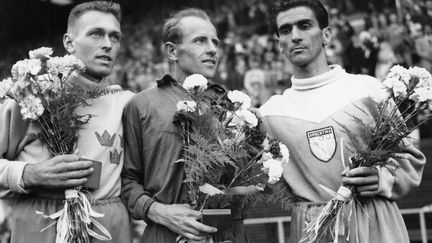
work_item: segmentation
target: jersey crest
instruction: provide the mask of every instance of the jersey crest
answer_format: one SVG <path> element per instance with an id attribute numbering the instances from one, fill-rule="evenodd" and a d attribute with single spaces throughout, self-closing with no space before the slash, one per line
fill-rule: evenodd
<path id="1" fill-rule="evenodd" d="M 327 162 L 335 155 L 337 145 L 333 127 L 329 126 L 330 127 L 326 127 L 310 131 L 306 133 L 310 149 L 313 155 L 319 160 L 323 162 Z"/>

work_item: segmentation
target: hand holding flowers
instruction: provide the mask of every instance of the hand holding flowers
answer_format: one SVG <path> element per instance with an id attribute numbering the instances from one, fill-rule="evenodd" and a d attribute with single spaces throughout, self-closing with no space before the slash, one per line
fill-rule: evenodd
<path id="1" fill-rule="evenodd" d="M 245 208 L 250 199 L 260 194 L 253 194 L 264 190 L 266 186 L 278 182 L 282 174 L 282 163 L 288 162 L 289 153 L 287 148 L 282 144 L 274 140 L 268 139 L 259 119 L 250 109 L 251 100 L 247 95 L 239 91 L 226 91 L 216 85 L 208 85 L 205 78 L 201 75 L 194 75 L 187 77 L 184 83 L 184 88 L 190 93 L 191 101 L 179 101 L 174 119 L 179 128 L 179 133 L 184 145 L 184 157 L 177 162 L 184 163 L 186 175 L 185 183 L 188 185 L 190 201 L 198 211 L 207 208 L 224 208 L 233 200 L 239 202 Z M 248 195 L 241 198 L 235 195 Z"/>
<path id="2" fill-rule="evenodd" d="M 48 178 L 50 174 L 70 168 L 83 169 L 82 173 L 86 174 L 91 173 L 88 161 L 82 161 L 75 153 L 75 146 L 78 139 L 78 130 L 91 119 L 91 114 L 79 115 L 74 112 L 76 108 L 88 105 L 86 100 L 100 96 L 100 90 L 89 90 L 72 84 L 71 81 L 84 71 L 85 67 L 82 61 L 71 55 L 60 57 L 51 57 L 53 52 L 51 48 L 43 47 L 29 52 L 30 59 L 19 60 L 12 68 L 12 77 L 0 82 L 0 101 L 7 99 L 15 100 L 19 106 L 22 117 L 35 124 L 41 131 L 37 134 L 39 138 L 48 148 L 49 153 L 53 158 L 41 163 L 27 165 L 24 174 L 34 167 L 41 174 Z M 57 233 L 56 242 L 90 242 L 90 236 L 103 240 L 111 239 L 109 232 L 92 218 L 104 216 L 93 211 L 89 202 L 85 195 L 78 188 L 65 190 L 65 204 L 63 209 L 54 214 L 47 216 L 40 212 L 36 212 L 44 217 L 57 220 L 56 222 L 46 227 L 45 229 L 57 223 Z M 77 184 L 79 180 L 65 180 L 56 184 L 55 177 L 52 181 L 48 180 L 43 182 L 48 188 L 55 183 L 57 187 L 69 188 Z M 93 224 L 97 228 L 101 230 L 102 234 L 98 234 L 88 227 Z M 29 180 L 25 181 L 31 185 L 39 182 L 32 181 L 31 175 Z"/>
<path id="3" fill-rule="evenodd" d="M 342 211 L 347 206 L 357 203 L 356 196 L 363 196 L 372 197 L 378 195 L 379 179 L 377 170 L 392 171 L 399 169 L 398 156 L 411 142 L 407 140 L 410 134 L 424 122 L 432 117 L 426 117 L 422 122 L 416 122 L 415 118 L 420 114 L 429 113 L 432 108 L 432 75 L 423 68 L 413 67 L 406 69 L 398 65 L 391 68 L 389 73 L 383 83 L 385 94 L 377 104 L 375 118 L 375 124 L 369 124 L 354 116 L 349 115 L 362 126 L 367 136 L 366 143 L 343 124 L 339 124 L 348 136 L 354 153 L 350 158 L 345 173 L 349 170 L 348 177 L 342 179 L 344 183 L 336 193 L 321 184 L 322 188 L 334 196 L 313 221 L 308 224 L 303 233 L 302 242 L 314 242 L 327 233 L 334 235 L 337 242 L 338 231 L 343 220 L 344 215 Z M 363 180 L 369 180 L 367 188 L 358 180 L 361 176 Z M 355 233 L 348 233 L 348 235 L 355 235 Z M 358 194 L 354 195 L 355 190 Z"/>

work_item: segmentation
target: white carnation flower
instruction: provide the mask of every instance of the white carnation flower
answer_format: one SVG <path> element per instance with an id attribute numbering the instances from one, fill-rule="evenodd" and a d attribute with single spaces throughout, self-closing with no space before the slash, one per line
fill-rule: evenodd
<path id="1" fill-rule="evenodd" d="M 269 159 L 271 160 L 264 161 L 263 164 L 263 170 L 269 177 L 268 182 L 269 184 L 273 184 L 280 180 L 280 178 L 282 175 L 283 170 L 282 163 L 281 161 L 273 159 Z"/>
<path id="2" fill-rule="evenodd" d="M 398 78 L 392 77 L 388 77 L 390 78 L 386 78 L 383 82 L 384 87 L 388 88 L 389 89 L 393 89 L 393 87 L 396 82 L 400 82 Z"/>
<path id="3" fill-rule="evenodd" d="M 29 86 L 30 85 L 30 81 L 27 79 L 22 79 L 24 80 L 19 80 L 15 83 L 14 87 L 15 86 L 21 90 L 22 90 Z"/>
<path id="4" fill-rule="evenodd" d="M 229 126 L 243 126 L 245 123 L 243 119 L 241 119 L 237 113 L 238 112 L 236 112 L 229 124 Z M 232 113 L 233 112 L 228 111 L 227 113 L 227 117 L 231 117 Z"/>
<path id="5" fill-rule="evenodd" d="M 261 145 L 265 151 L 268 151 L 270 148 L 270 142 L 267 136 L 262 143 Z"/>
<path id="6" fill-rule="evenodd" d="M 36 120 L 41 116 L 44 111 L 44 108 L 40 99 L 32 95 L 29 95 L 23 99 L 19 104 L 21 108 L 21 115 L 22 113 L 24 119 L 27 119 Z"/>
<path id="7" fill-rule="evenodd" d="M 386 78 L 395 78 L 400 80 L 406 84 L 407 85 L 408 85 L 411 79 L 410 73 L 409 73 L 407 69 L 399 65 L 395 65 L 390 69 L 388 74 Z"/>
<path id="8" fill-rule="evenodd" d="M 279 145 L 280 151 L 282 155 L 282 161 L 283 163 L 287 163 L 289 162 L 289 158 L 290 154 L 288 149 L 284 144 L 279 142 Z"/>
<path id="9" fill-rule="evenodd" d="M 72 72 L 77 71 L 83 71 L 85 67 L 84 63 L 83 62 L 72 55 L 66 55 L 62 57 L 54 57 L 48 60 L 47 63 L 48 73 L 49 73 L 54 76 L 56 76 L 60 73 L 64 76 L 68 76 L 72 74 Z"/>
<path id="10" fill-rule="evenodd" d="M 180 111 L 191 112 L 195 112 L 197 105 L 195 101 L 179 101 L 177 104 L 177 110 Z"/>
<path id="11" fill-rule="evenodd" d="M 271 153 L 267 152 L 265 153 L 263 153 L 261 159 L 258 161 L 262 163 L 265 161 L 273 159 L 273 157 Z"/>
<path id="12" fill-rule="evenodd" d="M 30 59 L 29 61 L 28 59 L 29 69 L 29 73 L 32 75 L 37 75 L 41 69 L 41 61 L 38 59 Z"/>
<path id="13" fill-rule="evenodd" d="M 16 83 L 10 88 L 9 93 L 16 97 L 20 96 L 23 92 L 23 91 Z"/>
<path id="14" fill-rule="evenodd" d="M 404 82 L 398 81 L 400 82 L 395 82 L 393 86 L 393 92 L 395 97 L 399 97 L 400 96 L 405 97 L 407 94 L 407 87 Z"/>
<path id="15" fill-rule="evenodd" d="M 12 76 L 14 80 L 22 79 L 27 75 L 26 60 L 25 58 L 25 60 L 21 60 L 17 62 L 13 65 L 11 70 Z"/>
<path id="16" fill-rule="evenodd" d="M 410 67 L 408 70 L 411 76 L 418 79 L 418 83 L 416 84 L 416 88 L 424 88 L 431 89 L 432 87 L 432 77 L 431 73 L 426 70 L 425 68 L 417 67 Z"/>
<path id="17" fill-rule="evenodd" d="M 414 101 L 419 102 L 425 102 L 429 100 L 432 100 L 432 91 L 431 89 L 423 88 L 418 88 L 414 89 L 414 92 L 409 98 Z"/>
<path id="18" fill-rule="evenodd" d="M 258 118 L 253 113 L 248 110 L 239 110 L 235 112 L 236 116 L 246 123 L 247 126 L 251 128 L 256 127 L 258 123 Z"/>
<path id="19" fill-rule="evenodd" d="M 10 89 L 11 89 L 14 84 L 14 83 L 11 78 L 7 78 L 0 82 L 0 99 L 5 98 L 5 97 Z"/>
<path id="20" fill-rule="evenodd" d="M 13 79 L 18 80 L 22 80 L 26 78 L 27 74 L 36 75 L 38 74 L 41 69 L 41 61 L 38 59 L 25 59 L 19 61 L 13 65 L 12 70 L 12 75 Z"/>
<path id="21" fill-rule="evenodd" d="M 29 51 L 29 55 L 30 59 L 40 58 L 42 57 L 46 58 L 50 58 L 50 57 L 53 53 L 53 52 L 52 48 L 46 47 L 42 47 L 31 51 Z"/>
<path id="22" fill-rule="evenodd" d="M 71 66 L 73 66 L 75 70 L 81 70 L 85 68 L 85 64 L 79 59 L 72 55 L 66 55 L 63 57 L 64 61 L 64 65 Z"/>
<path id="23" fill-rule="evenodd" d="M 203 75 L 199 74 L 193 74 L 189 76 L 184 80 L 183 86 L 187 91 L 191 91 L 195 88 L 196 88 L 197 86 L 198 90 L 203 90 L 207 87 L 208 81 Z"/>
<path id="24" fill-rule="evenodd" d="M 61 95 L 61 90 L 63 89 L 62 84 L 62 80 L 57 76 L 53 76 L 50 81 L 51 83 L 51 87 L 50 85 L 49 90 L 55 93 L 56 94 Z"/>
<path id="25" fill-rule="evenodd" d="M 236 90 L 232 91 L 229 91 L 227 95 L 231 102 L 234 103 L 238 103 L 241 105 L 241 109 L 247 109 L 251 107 L 251 98 L 246 94 L 240 91 Z"/>
<path id="26" fill-rule="evenodd" d="M 54 85 L 54 81 L 53 83 L 49 78 L 48 75 L 39 75 L 38 78 L 37 83 L 42 94 L 48 93 L 46 92 L 49 90 L 51 90 Z"/>

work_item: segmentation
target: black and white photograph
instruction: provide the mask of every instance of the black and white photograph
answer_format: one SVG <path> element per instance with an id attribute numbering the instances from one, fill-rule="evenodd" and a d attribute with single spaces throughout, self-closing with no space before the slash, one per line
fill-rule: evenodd
<path id="1" fill-rule="evenodd" d="M 432 50 L 432 0 L 62 0 L 0 0 L 0 243 L 425 243 L 432 242 Z"/>

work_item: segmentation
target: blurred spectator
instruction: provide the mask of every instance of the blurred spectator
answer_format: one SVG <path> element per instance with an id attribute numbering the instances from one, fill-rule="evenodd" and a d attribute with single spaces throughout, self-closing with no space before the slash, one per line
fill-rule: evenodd
<path id="1" fill-rule="evenodd" d="M 342 51 L 341 55 L 342 59 L 341 62 L 344 68 L 350 73 L 354 64 L 351 63 L 354 61 L 352 58 L 354 50 L 354 45 L 352 39 L 355 33 L 354 29 L 351 25 L 347 20 L 345 15 L 341 14 L 338 10 L 332 10 L 332 21 L 331 23 L 334 27 L 335 34 L 333 36 L 334 39 L 338 40 L 342 47 Z M 339 49 L 335 46 L 337 51 Z"/>
<path id="2" fill-rule="evenodd" d="M 219 63 L 218 70 L 215 76 L 213 81 L 225 87 L 227 87 L 228 77 L 228 73 L 227 68 L 226 59 L 222 58 Z"/>
<path id="3" fill-rule="evenodd" d="M 285 60 L 282 55 L 280 57 L 273 61 L 272 69 L 269 72 L 270 82 L 272 85 L 273 94 L 281 94 L 287 89 L 291 87 L 291 76 L 292 70 L 288 70 L 286 69 L 291 67 L 288 63 L 285 63 Z"/>
<path id="4" fill-rule="evenodd" d="M 259 57 L 255 56 L 251 58 L 250 57 L 249 62 L 250 70 L 246 71 L 244 78 L 244 88 L 251 98 L 251 103 L 253 107 L 258 107 L 266 101 L 272 94 L 270 81 L 266 71 L 261 68 Z"/>
<path id="5" fill-rule="evenodd" d="M 325 52 L 326 50 L 327 60 L 330 65 L 331 64 L 337 64 L 343 66 L 343 52 L 344 50 L 341 41 L 335 36 L 336 37 L 332 38 L 330 42 L 326 47 Z M 335 29 L 336 33 L 338 30 L 339 29 Z"/>
<path id="6" fill-rule="evenodd" d="M 233 66 L 228 66 L 227 77 L 225 84 L 225 87 L 229 90 L 243 90 L 244 86 L 243 81 L 245 73 L 247 70 L 247 57 L 245 53 L 237 53 L 239 54 L 235 54 L 235 58 L 234 61 Z"/>
<path id="7" fill-rule="evenodd" d="M 394 64 L 397 61 L 394 53 L 392 49 L 390 44 L 386 41 L 379 43 L 378 57 L 377 55 L 377 62 L 375 70 L 375 77 L 379 80 L 383 81 L 387 75 L 390 69 Z"/>
<path id="8" fill-rule="evenodd" d="M 417 54 L 418 55 L 420 59 L 418 65 L 425 68 L 429 71 L 432 71 L 432 29 L 431 25 L 428 23 L 423 26 L 423 30 L 419 37 L 415 40 L 415 47 Z"/>
<path id="9" fill-rule="evenodd" d="M 390 13 L 389 18 L 389 24 L 387 28 L 386 27 L 386 32 L 388 36 L 388 40 L 395 54 L 397 60 L 396 63 L 403 66 L 408 67 L 413 65 L 411 53 L 411 50 L 414 50 L 414 45 L 413 41 L 410 37 L 408 32 L 406 26 L 398 23 L 397 16 L 395 13 Z"/>
<path id="10" fill-rule="evenodd" d="M 412 21 L 419 24 L 424 25 L 429 23 L 432 21 L 431 16 L 428 15 L 428 11 L 426 7 L 427 6 L 422 6 L 418 4 L 414 4 L 413 8 L 413 12 L 409 15 L 412 15 Z"/>
<path id="11" fill-rule="evenodd" d="M 364 31 L 359 34 L 359 40 L 361 56 L 360 55 L 361 65 L 361 73 L 371 75 L 369 76 L 374 76 L 375 74 L 375 69 L 377 64 L 378 52 L 378 44 L 376 38 L 374 38 L 368 31 Z"/>

